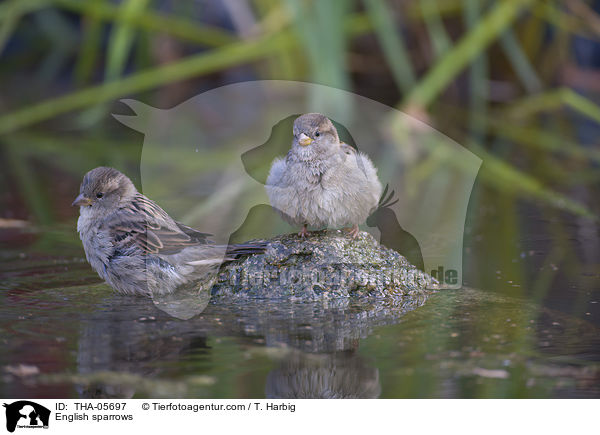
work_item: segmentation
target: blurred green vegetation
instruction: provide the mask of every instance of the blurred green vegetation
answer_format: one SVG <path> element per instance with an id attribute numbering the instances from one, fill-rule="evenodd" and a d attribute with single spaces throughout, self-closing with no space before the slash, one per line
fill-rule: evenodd
<path id="1" fill-rule="evenodd" d="M 558 292 L 559 304 L 576 317 L 589 310 L 585 288 L 590 282 L 581 275 L 597 269 L 598 258 L 588 252 L 597 248 L 600 106 L 600 3 L 582 0 L 453 0 L 393 1 L 361 0 L 311 1 L 242 0 L 233 2 L 134 0 L 5 0 L 0 5 L 0 144 L 2 192 L 0 218 L 25 221 L 38 229 L 35 249 L 51 251 L 58 243 L 81 249 L 73 229 L 76 214 L 68 207 L 83 173 L 97 165 L 111 165 L 127 172 L 139 186 L 138 168 L 142 136 L 118 124 L 108 114 L 125 110 L 114 101 L 129 97 L 157 107 L 168 108 L 211 88 L 236 81 L 270 79 L 307 81 L 344 89 L 399 108 L 431 125 L 484 159 L 471 201 L 465 241 L 465 266 L 470 284 L 543 303 Z M 514 338 L 521 349 L 527 348 L 535 331 L 520 329 Z M 542 231 L 550 246 L 531 243 L 532 228 Z M 424 178 L 435 168 L 423 161 L 418 169 Z M 513 393 L 484 391 L 483 396 L 506 397 Z M 72 237 L 51 230 L 62 226 L 72 231 Z M 575 294 L 561 293 L 567 285 L 581 289 Z M 436 323 L 456 314 L 437 313 Z M 14 246 L 14 239 L 1 239 L 4 245 Z M 516 261 L 525 254 L 532 261 Z M 428 385 L 426 396 L 436 396 Z"/>
<path id="2" fill-rule="evenodd" d="M 228 3 L 194 1 L 172 2 L 141 0 L 108 1 L 56 0 L 7 0 L 0 5 L 0 72 L 4 90 L 1 102 L 0 139 L 5 149 L 16 143 L 48 150 L 47 143 L 84 138 L 81 153 L 89 159 L 86 165 L 61 164 L 65 154 L 61 146 L 56 147 L 56 167 L 66 171 L 113 160 L 113 152 L 96 144 L 123 139 L 108 116 L 113 102 L 128 95 L 144 99 L 151 104 L 174 105 L 210 87 L 232 81 L 226 74 L 240 70 L 235 80 L 249 80 L 257 78 L 303 80 L 350 90 L 408 111 L 474 151 L 486 161 L 481 179 L 500 191 L 506 186 L 517 196 L 533 197 L 580 215 L 593 216 L 588 207 L 566 197 L 562 178 L 567 178 L 564 169 L 569 164 L 583 185 L 598 182 L 598 153 L 594 134 L 585 134 L 586 123 L 600 123 L 600 109 L 596 102 L 595 69 L 577 59 L 577 46 L 597 42 L 600 21 L 592 6 L 580 0 L 564 2 L 523 0 L 489 1 L 480 0 L 408 1 L 337 1 L 329 2 L 256 0 Z M 9 172 L 30 198 L 26 213 L 40 222 L 48 222 L 49 215 L 31 182 L 25 180 L 27 154 L 6 150 L 15 170 Z"/>

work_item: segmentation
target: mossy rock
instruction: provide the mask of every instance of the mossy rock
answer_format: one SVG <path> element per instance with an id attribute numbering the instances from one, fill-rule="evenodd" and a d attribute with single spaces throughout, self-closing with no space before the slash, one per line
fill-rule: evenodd
<path id="1" fill-rule="evenodd" d="M 261 298 L 289 298 L 293 300 L 336 299 L 343 298 L 399 298 L 427 294 L 438 285 L 436 280 L 413 266 L 400 254 L 379 244 L 369 233 L 360 232 L 356 239 L 351 239 L 345 232 L 338 230 L 312 232 L 308 238 L 302 239 L 295 233 L 272 238 L 265 253 L 254 255 L 223 265 L 212 291 L 213 297 L 226 296 Z"/>

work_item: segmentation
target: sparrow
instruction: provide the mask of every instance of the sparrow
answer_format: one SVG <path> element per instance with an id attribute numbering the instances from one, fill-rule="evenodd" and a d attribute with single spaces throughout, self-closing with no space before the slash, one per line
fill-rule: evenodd
<path id="1" fill-rule="evenodd" d="M 171 218 L 161 207 L 138 191 L 128 177 L 114 168 L 98 167 L 86 173 L 80 186 L 80 192 L 71 205 L 79 207 L 80 211 L 77 228 L 88 261 L 92 267 L 113 289 L 122 294 L 155 296 L 170 294 L 181 288 L 202 288 L 212 284 L 221 263 L 236 259 L 242 255 L 264 252 L 266 245 L 262 242 L 225 246 L 213 244 L 209 238 L 210 234 L 202 233 Z"/>
<path id="2" fill-rule="evenodd" d="M 278 210 L 284 219 L 292 225 L 302 226 L 299 236 L 305 238 L 308 234 L 307 227 L 350 227 L 349 232 L 352 238 L 356 238 L 359 232 L 358 226 L 377 208 L 382 189 L 376 169 L 370 159 L 350 146 L 340 141 L 337 130 L 328 118 L 318 113 L 310 113 L 299 116 L 294 122 L 292 146 L 285 158 L 277 158 L 273 161 L 266 184 L 266 190 L 272 207 Z"/>

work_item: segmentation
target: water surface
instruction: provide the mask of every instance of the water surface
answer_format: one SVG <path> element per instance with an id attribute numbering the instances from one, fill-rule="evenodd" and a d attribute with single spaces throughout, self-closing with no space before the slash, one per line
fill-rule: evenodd
<path id="1" fill-rule="evenodd" d="M 12 242 L 2 251 L 0 329 L 3 350 L 0 357 L 3 373 L 0 385 L 2 397 L 143 397 L 202 398 L 379 397 L 385 398 L 554 397 L 600 397 L 600 333 L 596 319 L 598 312 L 597 272 L 580 273 L 576 282 L 569 274 L 552 279 L 552 284 L 541 294 L 534 291 L 545 265 L 544 240 L 531 232 L 519 242 L 537 245 L 514 263 L 537 276 L 526 292 L 508 268 L 471 274 L 476 281 L 496 282 L 492 287 L 437 291 L 428 298 L 413 299 L 393 308 L 342 300 L 309 302 L 271 301 L 251 301 L 247 303 L 213 303 L 199 316 L 185 322 L 166 315 L 145 298 L 117 296 L 95 276 L 76 245 L 65 245 L 58 255 L 47 254 L 43 243 Z M 71 228 L 54 229 L 54 242 L 75 237 Z M 465 260 L 475 268 L 477 263 L 466 253 Z M 573 310 L 574 297 L 582 310 Z"/>

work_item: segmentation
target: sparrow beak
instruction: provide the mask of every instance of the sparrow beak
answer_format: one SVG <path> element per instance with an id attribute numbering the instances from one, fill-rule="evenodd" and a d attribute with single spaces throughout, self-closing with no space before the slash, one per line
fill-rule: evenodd
<path id="1" fill-rule="evenodd" d="M 72 206 L 90 206 L 92 205 L 92 201 L 81 193 L 75 199 L 72 204 Z"/>
<path id="2" fill-rule="evenodd" d="M 313 141 L 313 139 L 312 139 L 305 134 L 303 133 L 301 133 L 299 137 L 299 139 L 298 143 L 302 146 L 306 146 L 310 145 Z"/>

